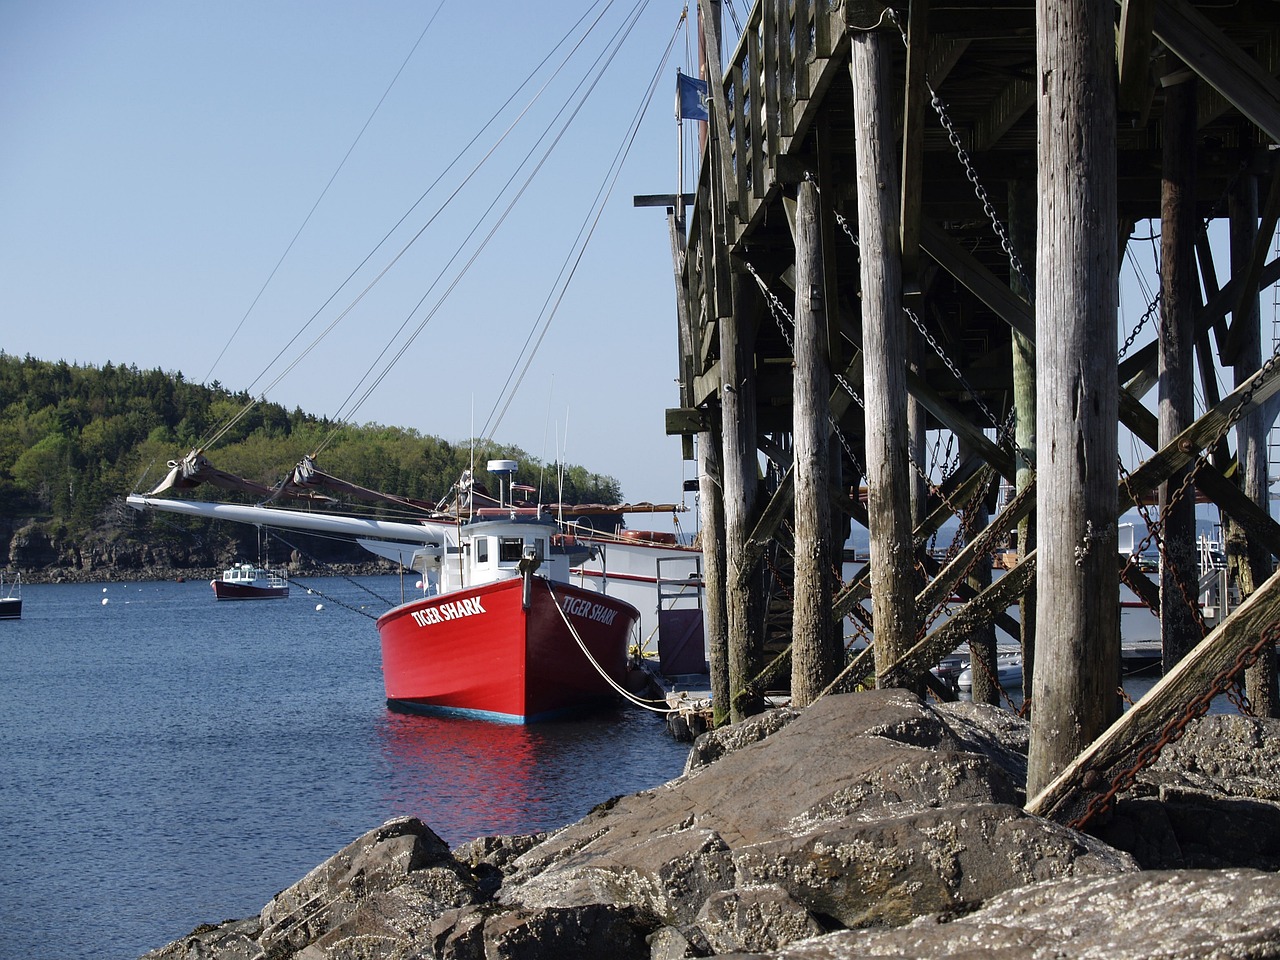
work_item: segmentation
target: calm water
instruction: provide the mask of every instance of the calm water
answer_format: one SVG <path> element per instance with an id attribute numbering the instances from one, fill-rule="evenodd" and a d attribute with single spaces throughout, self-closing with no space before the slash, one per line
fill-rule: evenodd
<path id="1" fill-rule="evenodd" d="M 662 720 L 647 712 L 622 708 L 585 720 L 525 727 L 393 713 L 385 707 L 374 623 L 339 603 L 378 614 L 388 606 L 340 578 L 310 580 L 324 595 L 254 603 L 215 602 L 207 582 L 25 586 L 23 620 L 0 622 L 0 704 L 0 958 L 132 958 L 188 933 L 198 923 L 247 916 L 353 838 L 396 814 L 418 815 L 451 845 L 482 835 L 526 833 L 572 823 L 604 799 L 660 784 L 680 773 L 688 750 L 668 737 Z M 400 599 L 396 577 L 360 579 L 391 602 Z"/>

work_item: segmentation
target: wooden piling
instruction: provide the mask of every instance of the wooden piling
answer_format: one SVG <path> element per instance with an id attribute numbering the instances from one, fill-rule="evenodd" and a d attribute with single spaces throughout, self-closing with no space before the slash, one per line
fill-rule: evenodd
<path id="1" fill-rule="evenodd" d="M 735 309 L 720 318 L 721 385 L 724 503 L 726 539 L 726 584 L 725 599 L 729 638 L 730 717 L 734 723 L 760 710 L 763 705 L 757 694 L 747 690 L 748 682 L 759 671 L 762 653 L 761 596 L 759 577 L 759 552 L 750 544 L 750 533 L 755 520 L 758 485 L 757 477 L 755 373 L 752 362 L 754 346 L 754 328 L 747 305 L 758 301 L 736 273 L 731 282 Z"/>
<path id="2" fill-rule="evenodd" d="M 908 479 L 906 397 L 906 339 L 902 312 L 897 183 L 894 162 L 889 43 L 893 35 L 875 30 L 852 33 L 850 54 L 856 136 L 859 147 L 856 158 L 864 363 L 869 542 L 872 571 L 871 595 L 877 677 L 913 645 L 917 625 L 911 509 Z"/>
<path id="3" fill-rule="evenodd" d="M 1196 86 L 1192 75 L 1181 71 L 1182 62 L 1170 57 L 1165 71 L 1179 80 L 1165 85 L 1165 127 L 1161 208 L 1161 302 L 1158 347 L 1159 379 L 1158 395 L 1159 445 L 1164 447 L 1194 421 L 1194 321 L 1195 302 L 1194 245 L 1198 225 L 1195 210 L 1195 156 Z M 1169 671 L 1203 636 L 1197 614 L 1199 571 L 1197 558 L 1194 486 L 1185 486 L 1188 467 L 1174 472 L 1160 488 L 1159 507 L 1163 528 L 1160 607 L 1164 670 Z"/>
<path id="4" fill-rule="evenodd" d="M 793 378 L 793 450 L 795 471 L 791 698 L 795 706 L 808 706 L 833 679 L 838 668 L 831 609 L 831 513 L 828 488 L 830 415 L 828 400 L 830 373 L 826 353 L 827 339 L 824 272 L 817 184 L 806 178 L 798 187 L 795 227 L 796 266 L 795 283 L 795 356 Z"/>
<path id="5" fill-rule="evenodd" d="M 1274 418 L 1275 405 L 1269 403 L 1242 418 L 1236 425 L 1238 478 L 1245 497 L 1267 510 L 1270 497 L 1266 440 Z M 1258 223 L 1259 209 L 1256 177 L 1248 173 L 1239 179 L 1229 198 L 1230 250 L 1233 275 L 1245 275 L 1251 272 L 1259 237 Z M 1260 318 L 1257 291 L 1244 290 L 1232 320 L 1230 340 L 1236 347 L 1233 363 L 1233 379 L 1238 387 L 1260 368 L 1262 360 Z M 1257 538 L 1245 536 L 1239 524 L 1229 517 L 1225 520 L 1231 546 L 1236 539 L 1243 540 L 1242 549 L 1233 549 L 1236 575 L 1242 597 L 1248 597 L 1266 579 L 1270 571 L 1270 554 Z M 1246 674 L 1245 691 L 1256 716 L 1280 717 L 1280 691 L 1277 687 L 1277 658 L 1275 646 L 1266 649 Z M 1262 243 L 1274 232 L 1274 211 L 1269 211 L 1270 230 Z M 1279 182 L 1273 181 L 1271 192 L 1274 205 Z"/>
<path id="6" fill-rule="evenodd" d="M 1038 549 L 1037 600 L 1039 611 L 1033 715 L 1028 763 L 1028 794 L 1038 792 L 1119 714 L 1119 593 L 1116 572 L 1116 490 L 1118 382 L 1114 345 L 1117 341 L 1117 242 L 1114 71 L 1114 5 L 1112 0 L 1036 0 L 1039 194 L 1036 284 Z"/>

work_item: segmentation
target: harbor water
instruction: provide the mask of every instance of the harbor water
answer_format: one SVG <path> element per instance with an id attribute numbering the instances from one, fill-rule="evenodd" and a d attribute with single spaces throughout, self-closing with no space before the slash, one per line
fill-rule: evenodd
<path id="1" fill-rule="evenodd" d="M 396 815 L 417 815 L 452 846 L 478 836 L 537 832 L 571 823 L 608 798 L 661 784 L 680 774 L 689 748 L 666 735 L 663 718 L 638 709 L 617 708 L 585 719 L 526 726 L 394 713 L 385 704 L 373 619 L 401 597 L 398 577 L 305 580 L 321 593 L 309 594 L 295 585 L 288 600 L 216 602 L 207 582 L 25 586 L 23 619 L 0 623 L 2 716 L 0 730 L 0 958 L 131 958 L 185 935 L 198 924 L 253 915 L 272 897 L 361 833 Z"/>

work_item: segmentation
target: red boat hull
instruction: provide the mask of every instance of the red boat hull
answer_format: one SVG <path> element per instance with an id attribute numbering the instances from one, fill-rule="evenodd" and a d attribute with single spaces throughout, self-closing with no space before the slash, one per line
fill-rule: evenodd
<path id="1" fill-rule="evenodd" d="M 391 610 L 378 620 L 386 695 L 391 703 L 405 708 L 464 713 L 519 723 L 544 719 L 612 699 L 617 693 L 608 680 L 620 685 L 626 674 L 627 646 L 640 613 L 626 602 L 561 583 L 551 584 L 542 578 L 532 579 L 529 609 L 524 609 L 524 581 L 513 579 L 414 601 Z"/>
<path id="2" fill-rule="evenodd" d="M 244 584 L 238 584 L 220 580 L 212 580 L 211 584 L 217 600 L 242 600 L 287 598 L 289 594 L 289 587 L 257 587 Z"/>

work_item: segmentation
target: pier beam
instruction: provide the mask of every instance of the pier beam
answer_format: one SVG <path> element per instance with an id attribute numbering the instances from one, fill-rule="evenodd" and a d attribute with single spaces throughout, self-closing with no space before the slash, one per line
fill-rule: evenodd
<path id="1" fill-rule="evenodd" d="M 1176 57 L 1167 60 L 1167 72 L 1183 79 L 1165 86 L 1165 126 L 1161 204 L 1161 284 L 1162 296 L 1158 342 L 1158 444 L 1162 449 L 1194 421 L 1194 321 L 1197 308 L 1194 245 L 1198 223 L 1195 208 L 1196 82 Z M 1163 524 L 1163 560 L 1160 587 L 1160 606 L 1163 668 L 1167 672 L 1198 643 L 1203 634 L 1196 616 L 1199 574 L 1197 564 L 1194 485 L 1183 488 L 1190 467 L 1175 471 L 1159 490 L 1159 514 Z"/>
<path id="2" fill-rule="evenodd" d="M 1114 346 L 1117 341 L 1117 211 L 1115 121 L 1114 0 L 1036 0 L 1038 163 L 1037 267 L 1036 271 L 1038 556 L 1037 601 L 1039 612 L 1027 789 L 1029 796 L 1039 792 L 1120 714 L 1119 589 L 1116 568 L 1118 374 Z"/>
<path id="3" fill-rule="evenodd" d="M 898 183 L 895 167 L 889 44 L 894 35 L 876 30 L 851 33 L 850 68 L 853 89 L 855 134 L 858 145 L 856 158 L 865 386 L 866 446 L 872 605 L 877 686 L 887 671 L 914 643 L 917 624 L 908 453 L 905 322 L 902 310 Z"/>
<path id="4" fill-rule="evenodd" d="M 793 377 L 794 503 L 795 535 L 794 544 L 792 640 L 792 698 L 794 706 L 803 707 L 814 701 L 836 675 L 838 643 L 830 613 L 832 597 L 832 527 L 829 483 L 830 411 L 828 400 L 831 378 L 827 354 L 827 318 L 818 187 L 807 178 L 798 187 L 795 227 L 795 360 Z"/>

